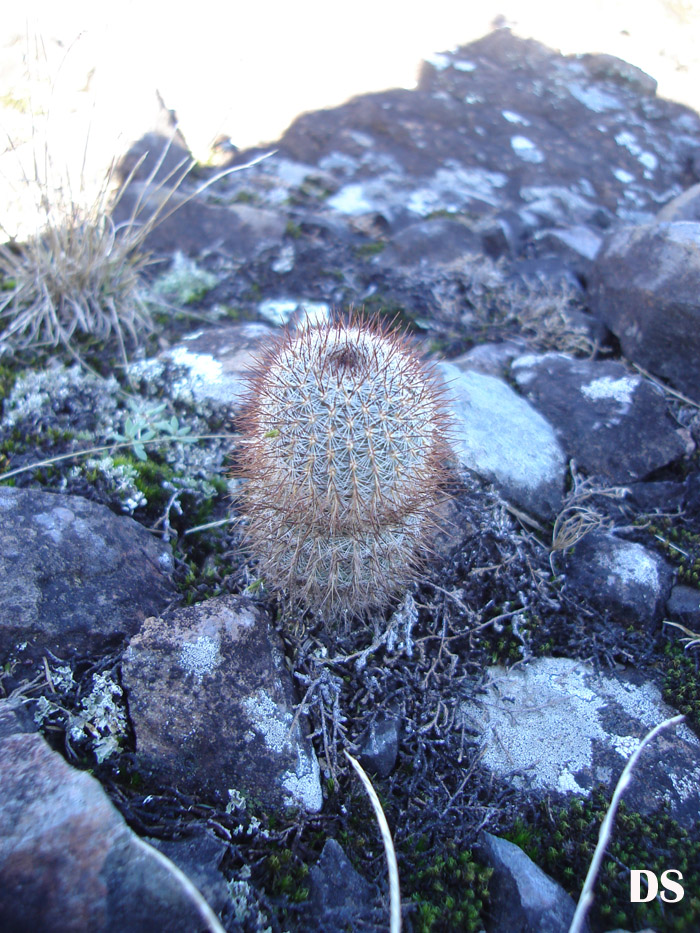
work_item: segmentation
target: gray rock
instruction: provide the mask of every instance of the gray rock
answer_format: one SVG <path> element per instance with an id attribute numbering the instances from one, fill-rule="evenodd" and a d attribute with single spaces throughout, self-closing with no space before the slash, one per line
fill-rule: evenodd
<path id="1" fill-rule="evenodd" d="M 381 254 L 381 263 L 400 264 L 405 266 L 435 263 L 448 263 L 456 259 L 479 252 L 479 236 L 465 224 L 458 221 L 444 218 L 434 218 L 412 224 L 400 231 L 389 240 L 386 248 Z"/>
<path id="2" fill-rule="evenodd" d="M 575 359 L 562 353 L 541 354 L 521 356 L 512 363 L 512 372 L 520 389 L 555 429 L 568 458 L 574 458 L 577 465 L 589 474 L 599 474 L 614 485 L 640 479 L 681 457 L 685 452 L 685 446 L 670 417 L 663 395 L 639 375 L 631 373 L 618 362 Z"/>
<path id="3" fill-rule="evenodd" d="M 49 650 L 62 660 L 116 646 L 123 638 L 136 632 L 146 617 L 162 610 L 177 595 L 170 580 L 173 564 L 170 548 L 129 517 L 117 517 L 105 507 L 76 496 L 68 496 L 31 489 L 0 487 L 0 663 L 12 655 L 32 662 Z"/>
<path id="4" fill-rule="evenodd" d="M 139 634 L 133 637 L 124 656 L 122 674 L 136 740 L 136 756 L 144 773 L 175 783 L 180 790 L 227 801 L 229 789 L 242 791 L 272 807 L 296 806 L 312 812 L 320 811 L 322 803 L 319 768 L 312 746 L 294 717 L 294 699 L 291 678 L 285 665 L 281 642 L 263 611 L 246 598 L 225 596 L 146 620 Z"/>
<path id="5" fill-rule="evenodd" d="M 683 221 L 700 222 L 700 182 L 685 190 L 682 194 L 673 199 L 660 210 L 656 219 L 661 222 L 672 222 Z"/>
<path id="6" fill-rule="evenodd" d="M 331 838 L 325 844 L 317 864 L 310 869 L 310 900 L 313 913 L 314 928 L 324 932 L 357 928 L 358 921 L 362 922 L 362 929 L 377 930 L 386 928 L 371 924 L 372 905 L 375 899 L 375 892 L 369 883 L 355 870 L 338 842 Z"/>
<path id="7" fill-rule="evenodd" d="M 541 658 L 516 668 L 489 667 L 484 695 L 463 702 L 457 724 L 477 732 L 483 747 L 482 763 L 500 779 L 540 795 L 550 791 L 588 796 L 599 782 L 612 791 L 626 762 L 649 730 L 676 713 L 662 699 L 658 687 L 627 677 L 597 674 L 589 664 L 564 658 Z M 700 820 L 700 740 L 683 724 L 658 736 L 639 758 L 629 787 L 624 796 L 628 805 L 648 815 L 667 802 L 673 815 L 682 825 L 691 828 Z"/>
<path id="8" fill-rule="evenodd" d="M 501 380 L 472 371 L 462 372 L 451 364 L 441 363 L 440 368 L 451 396 L 454 422 L 452 434 L 454 450 L 461 468 L 473 472 L 495 484 L 507 499 L 538 515 L 551 516 L 561 506 L 566 465 L 566 458 L 552 427 L 533 407 Z"/>
<path id="9" fill-rule="evenodd" d="M 148 382 L 158 381 L 164 393 L 174 400 L 190 404 L 205 405 L 223 417 L 229 417 L 241 408 L 245 386 L 244 376 L 261 344 L 275 334 L 274 328 L 260 323 L 244 323 L 211 328 L 196 331 L 182 339 L 179 344 L 164 351 L 156 358 L 132 363 L 129 368 L 130 377 Z"/>
<path id="10" fill-rule="evenodd" d="M 700 592 L 695 588 L 683 585 L 677 585 L 672 588 L 666 607 L 668 614 L 675 620 L 694 630 L 700 625 Z"/>
<path id="11" fill-rule="evenodd" d="M 382 778 L 388 777 L 396 763 L 398 752 L 400 724 L 397 719 L 391 718 L 372 723 L 367 734 L 363 737 L 360 743 L 359 760 L 366 769 Z"/>
<path id="12" fill-rule="evenodd" d="M 229 902 L 229 895 L 227 885 L 219 868 L 222 860 L 228 849 L 228 844 L 215 837 L 203 827 L 194 825 L 186 837 L 173 840 L 151 838 L 147 840 L 151 846 L 161 852 L 181 870 L 192 881 L 214 911 L 218 914 L 223 913 Z"/>
<path id="13" fill-rule="evenodd" d="M 211 924 L 213 913 L 204 914 L 202 906 L 157 855 L 131 832 L 94 777 L 71 768 L 57 752 L 52 751 L 40 735 L 20 733 L 0 736 L 0 927 L 9 933 L 32 930 L 48 933 L 142 931 L 161 929 L 183 931 L 221 929 Z"/>
<path id="14" fill-rule="evenodd" d="M 593 267 L 589 289 L 592 310 L 601 317 L 619 339 L 623 352 L 627 357 L 696 400 L 700 399 L 700 371 L 697 365 L 700 347 L 700 224 L 686 221 L 623 227 L 612 234 L 606 241 Z"/>
<path id="15" fill-rule="evenodd" d="M 656 553 L 635 542 L 630 542 L 603 531 L 592 531 L 577 543 L 568 564 L 566 587 L 568 591 L 604 610 L 610 610 L 628 620 L 634 620 L 649 628 L 659 621 L 670 593 L 674 575 L 669 565 Z"/>
<path id="16" fill-rule="evenodd" d="M 523 353 L 523 347 L 510 341 L 499 343 L 488 343 L 478 344 L 461 356 L 450 360 L 450 364 L 463 371 L 474 370 L 483 374 L 499 378 L 504 377 L 513 359 Z"/>
<path id="17" fill-rule="evenodd" d="M 490 933 L 568 933 L 576 906 L 573 899 L 514 843 L 484 831 L 481 837 L 477 850 L 482 858 L 494 871 L 490 884 L 491 922 Z M 581 930 L 588 931 L 589 927 L 586 923 Z"/>

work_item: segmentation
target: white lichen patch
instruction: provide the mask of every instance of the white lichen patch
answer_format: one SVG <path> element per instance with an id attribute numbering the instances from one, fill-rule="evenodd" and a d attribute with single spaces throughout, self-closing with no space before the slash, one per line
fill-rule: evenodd
<path id="1" fill-rule="evenodd" d="M 602 744 L 620 757 L 619 773 L 630 754 L 638 747 L 639 739 L 628 734 L 626 727 L 620 736 L 608 727 L 610 705 L 619 707 L 640 726 L 640 735 L 671 715 L 657 688 L 649 684 L 639 686 L 597 674 L 584 663 L 562 658 L 542 658 L 523 667 L 506 670 L 501 667 L 489 668 L 485 696 L 462 703 L 458 726 L 464 725 L 478 733 L 484 748 L 483 762 L 489 769 L 518 786 L 528 786 L 538 789 L 583 794 L 597 781 L 609 779 L 608 765 L 596 763 L 596 751 Z M 700 746 L 687 727 L 677 729 L 678 737 Z M 582 771 L 588 776 L 584 788 L 579 776 Z"/>
<path id="2" fill-rule="evenodd" d="M 200 635 L 194 642 L 185 642 L 182 646 L 179 658 L 179 665 L 187 673 L 201 681 L 204 676 L 213 674 L 222 661 L 219 640 L 207 635 Z"/>
<path id="3" fill-rule="evenodd" d="M 629 375 L 616 378 L 609 376 L 600 377 L 581 387 L 581 391 L 584 396 L 594 401 L 601 400 L 612 400 L 616 402 L 626 411 L 632 402 L 635 391 L 641 383 L 641 378 Z"/>
<path id="4" fill-rule="evenodd" d="M 518 135 L 511 138 L 510 142 L 512 148 L 516 155 L 524 161 L 535 164 L 539 164 L 545 161 L 545 156 L 533 141 L 524 136 Z"/>
<path id="5" fill-rule="evenodd" d="M 109 672 L 93 675 L 93 688 L 90 694 L 82 700 L 78 714 L 71 717 L 69 736 L 75 741 L 82 741 L 86 739 L 99 764 L 119 750 L 119 746 L 126 733 L 127 719 L 123 701 L 123 691 L 120 685 L 113 680 Z"/>
<path id="6" fill-rule="evenodd" d="M 530 122 L 528 119 L 513 111 L 507 110 L 501 110 L 502 115 L 506 121 L 512 124 L 519 124 L 525 126 L 529 126 Z"/>
<path id="7" fill-rule="evenodd" d="M 571 95 L 588 109 L 596 113 L 622 109 L 623 105 L 620 99 L 596 86 L 583 86 L 573 82 L 568 85 L 568 89 Z"/>
<path id="8" fill-rule="evenodd" d="M 613 168 L 613 174 L 617 180 L 624 184 L 629 184 L 635 180 L 635 176 L 631 173 L 621 168 Z"/>
<path id="9" fill-rule="evenodd" d="M 470 73 L 476 70 L 477 66 L 474 62 L 467 60 L 457 60 L 452 63 L 455 70 L 463 72 Z"/>
<path id="10" fill-rule="evenodd" d="M 290 805 L 301 806 L 310 812 L 318 812 L 322 805 L 322 792 L 320 782 L 320 771 L 316 757 L 311 748 L 305 746 L 298 723 L 293 725 L 294 720 L 291 711 L 278 705 L 264 690 L 260 689 L 243 700 L 243 706 L 256 732 L 261 735 L 267 747 L 277 755 L 294 754 L 296 759 L 294 770 L 286 770 L 281 777 L 281 785 L 288 795 L 286 802 Z"/>
<path id="11" fill-rule="evenodd" d="M 635 542 L 611 540 L 610 550 L 597 555 L 596 562 L 603 570 L 607 571 L 607 585 L 613 589 L 617 589 L 620 584 L 627 585 L 632 584 L 649 590 L 655 597 L 659 588 L 659 571 L 656 558 L 646 548 Z"/>
<path id="12" fill-rule="evenodd" d="M 329 304 L 322 302 L 317 302 L 294 298 L 265 299 L 258 306 L 258 313 L 275 325 L 286 325 L 297 311 L 301 311 L 304 320 L 313 325 L 324 323 L 328 320 L 330 312 Z"/>
<path id="13" fill-rule="evenodd" d="M 177 347 L 172 349 L 169 355 L 175 364 L 187 367 L 191 378 L 210 383 L 215 383 L 221 380 L 223 373 L 223 367 L 220 361 L 216 360 L 211 354 L 195 353 L 184 347 Z"/>

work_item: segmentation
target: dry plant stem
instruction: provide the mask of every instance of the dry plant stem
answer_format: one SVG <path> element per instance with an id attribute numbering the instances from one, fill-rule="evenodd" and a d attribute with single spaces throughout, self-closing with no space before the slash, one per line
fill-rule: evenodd
<path id="1" fill-rule="evenodd" d="M 391 833 L 379 799 L 368 776 L 358 761 L 345 750 L 345 755 L 358 775 L 371 801 L 380 829 L 385 850 L 389 876 L 390 898 L 390 933 L 401 933 L 401 906 L 399 880 L 397 862 Z"/>
<path id="2" fill-rule="evenodd" d="M 632 772 L 643 750 L 662 730 L 679 724 L 685 720 L 685 716 L 678 715 L 664 721 L 651 730 L 644 738 L 636 750 L 630 757 L 618 781 L 607 812 L 600 829 L 598 842 L 590 865 L 573 919 L 569 929 L 569 933 L 578 933 L 582 930 L 586 915 L 593 900 L 593 889 L 606 850 L 611 838 L 614 820 L 622 795 L 629 784 L 632 776 Z"/>

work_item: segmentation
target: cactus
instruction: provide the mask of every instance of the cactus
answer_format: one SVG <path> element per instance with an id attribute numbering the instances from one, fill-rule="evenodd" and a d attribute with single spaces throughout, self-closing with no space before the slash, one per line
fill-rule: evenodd
<path id="1" fill-rule="evenodd" d="M 242 494 L 242 512 L 247 517 L 246 537 L 265 582 L 274 589 L 287 591 L 292 600 L 326 616 L 338 612 L 355 617 L 386 606 L 396 592 L 409 585 L 427 553 L 445 477 L 447 410 L 442 387 L 432 368 L 418 357 L 406 337 L 373 321 L 355 316 L 349 322 L 318 325 L 305 324 L 297 331 L 287 331 L 264 352 L 249 377 L 249 391 L 242 421 L 241 474 L 246 480 Z"/>

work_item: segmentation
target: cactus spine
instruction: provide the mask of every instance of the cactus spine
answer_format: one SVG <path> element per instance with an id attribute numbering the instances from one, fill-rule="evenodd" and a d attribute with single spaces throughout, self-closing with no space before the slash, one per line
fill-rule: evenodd
<path id="1" fill-rule="evenodd" d="M 445 476 L 447 414 L 441 386 L 431 367 L 419 359 L 404 336 L 357 316 L 349 321 L 288 331 L 263 353 L 251 377 L 242 428 L 241 474 L 247 479 L 242 496 L 247 538 L 265 580 L 273 588 L 288 591 L 292 599 L 326 616 L 339 611 L 355 617 L 386 605 L 393 594 L 410 584 L 428 549 L 434 511 Z"/>

